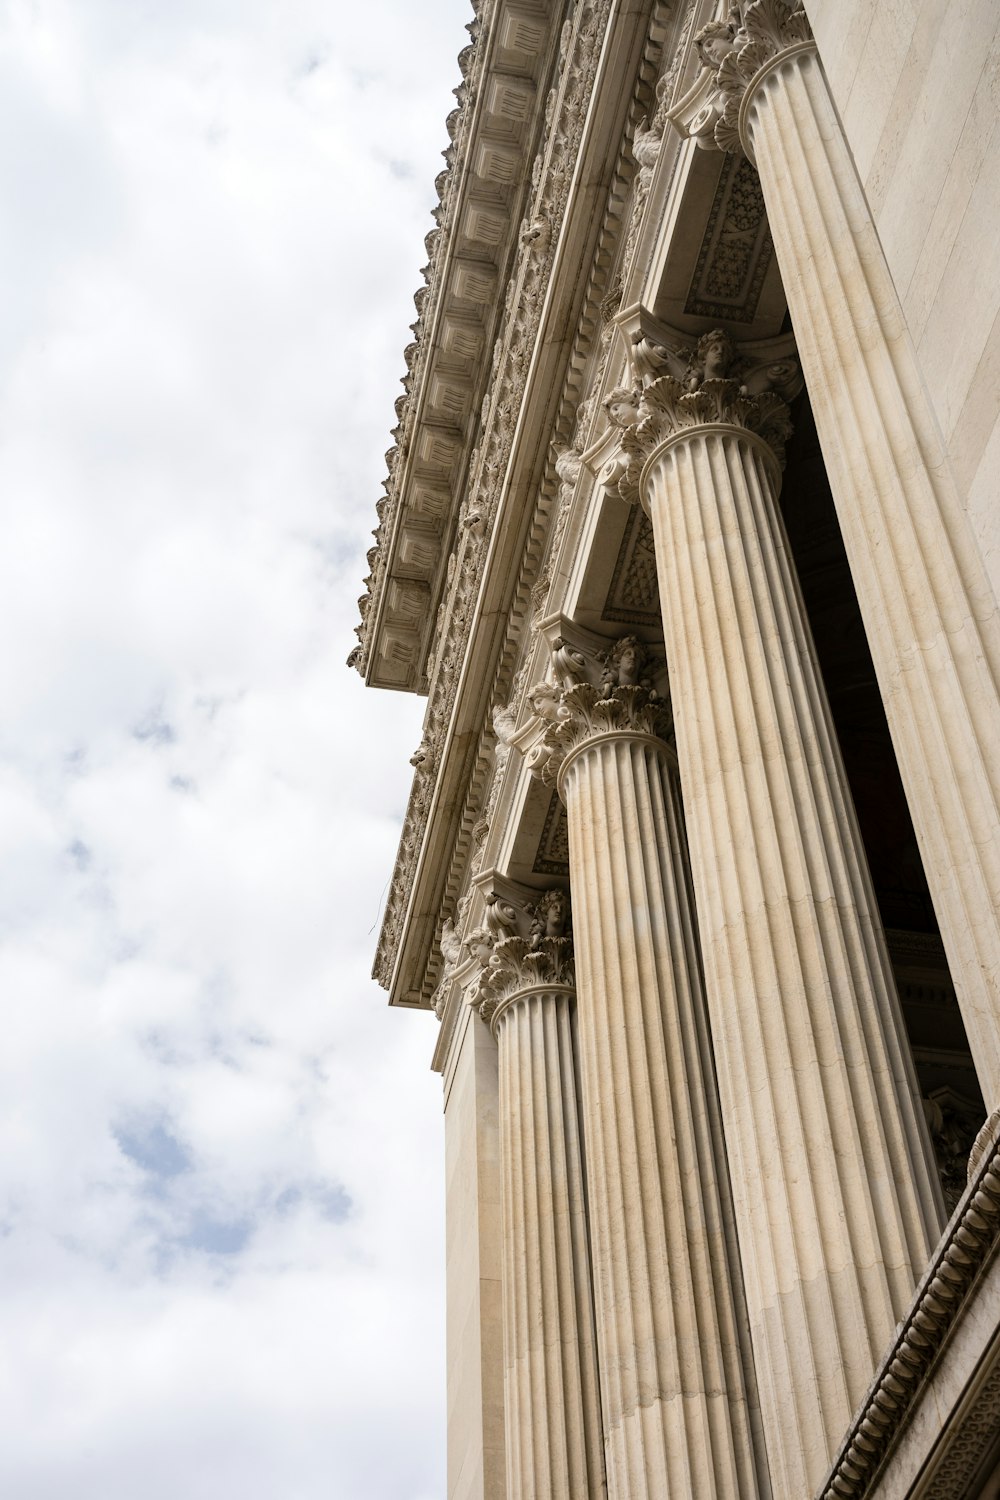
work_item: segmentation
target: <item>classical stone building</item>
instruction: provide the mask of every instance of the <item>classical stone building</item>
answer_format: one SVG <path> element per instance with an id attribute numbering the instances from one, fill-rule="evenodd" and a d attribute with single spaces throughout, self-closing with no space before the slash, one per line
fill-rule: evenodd
<path id="1" fill-rule="evenodd" d="M 995 499 L 1000 455 L 1000 6 L 985 0 L 577 0 L 477 0 L 439 194 L 353 662 L 372 685 L 426 694 L 427 715 L 375 967 L 394 1004 L 434 1010 L 446 1114 L 449 1500 L 877 1497 L 944 1500 L 1000 1494 L 1000 1155 L 995 1136 L 1000 1093 L 1000 520 Z"/>

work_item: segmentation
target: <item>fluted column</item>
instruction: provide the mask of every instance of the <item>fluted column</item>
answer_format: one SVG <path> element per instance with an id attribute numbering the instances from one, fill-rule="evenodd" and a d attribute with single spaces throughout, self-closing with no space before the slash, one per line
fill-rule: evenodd
<path id="1" fill-rule="evenodd" d="M 891 275 L 802 8 L 777 0 L 742 5 L 743 24 L 713 22 L 697 38 L 704 63 L 713 74 L 715 94 L 694 131 L 725 150 L 744 149 L 755 160 L 840 523 L 911 813 L 974 1059 L 988 1107 L 1000 1106 L 1000 627 L 993 598 L 951 470 Z"/>
<path id="2" fill-rule="evenodd" d="M 523 914 L 504 900 L 493 902 L 494 923 L 486 971 L 470 997 L 496 1036 L 499 1052 L 500 1137 L 507 1488 L 508 1500 L 601 1500 L 606 1494 L 573 1035 L 574 982 L 566 897 L 550 891 L 529 912 L 535 927 L 524 937 L 514 930 Z"/>
<path id="3" fill-rule="evenodd" d="M 773 393 L 750 396 L 739 382 L 717 377 L 683 383 L 664 375 L 648 386 L 622 443 L 632 462 L 622 488 L 637 487 L 653 520 L 681 779 L 709 1001 L 767 1444 L 776 1495 L 799 1498 L 818 1480 L 912 1292 L 940 1225 L 939 1203 L 887 955 L 852 807 L 776 502 L 781 444 L 789 429 L 787 406 Z M 703 368 L 724 369 L 736 352 L 721 331 L 698 346 Z"/>
<path id="4" fill-rule="evenodd" d="M 669 715 L 661 701 L 641 686 L 606 684 L 604 691 L 585 683 L 561 692 L 543 684 L 532 697 L 550 724 L 532 763 L 548 781 L 557 780 L 567 808 L 575 927 L 581 1084 L 598 1344 L 610 1500 L 663 1500 L 667 1497 L 751 1497 L 759 1494 L 712 1140 L 709 1095 L 715 1084 L 705 1054 L 701 991 L 676 800 L 670 787 Z M 639 643 L 625 641 L 630 668 L 612 669 L 612 678 L 634 678 Z"/>

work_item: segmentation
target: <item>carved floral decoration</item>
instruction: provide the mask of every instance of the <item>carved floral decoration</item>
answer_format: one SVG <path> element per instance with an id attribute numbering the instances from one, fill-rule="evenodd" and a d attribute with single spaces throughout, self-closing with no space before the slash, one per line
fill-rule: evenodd
<path id="1" fill-rule="evenodd" d="M 715 74 L 713 97 L 691 124 L 690 133 L 702 147 L 729 152 L 742 150 L 739 128 L 740 108 L 750 83 L 762 67 L 793 45 L 813 41 L 810 24 L 799 0 L 741 0 L 731 5 L 727 21 L 711 21 L 696 34 L 695 45 L 703 67 Z"/>

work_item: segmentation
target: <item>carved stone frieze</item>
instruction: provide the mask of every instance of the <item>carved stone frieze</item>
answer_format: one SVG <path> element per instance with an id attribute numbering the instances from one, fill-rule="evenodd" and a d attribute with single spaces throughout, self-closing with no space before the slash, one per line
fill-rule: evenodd
<path id="1" fill-rule="evenodd" d="M 507 298 L 508 316 L 496 345 L 489 383 L 492 396 L 481 440 L 470 464 L 467 495 L 481 515 L 481 523 L 461 530 L 435 640 L 426 724 L 429 735 L 442 735 L 452 715 L 462 660 L 466 652 L 475 598 L 481 582 L 483 558 L 498 506 L 528 369 L 527 355 L 536 339 L 557 237 L 553 232 L 543 250 L 534 241 L 520 244 Z M 587 112 L 584 105 L 592 89 L 612 0 L 586 0 L 566 24 L 560 78 L 554 93 L 550 126 L 527 215 L 528 224 L 542 217 L 555 229 L 562 221 Z M 400 851 L 388 896 L 374 967 L 375 978 L 388 988 L 415 871 L 415 858 L 426 824 L 434 782 L 430 775 L 415 783 L 405 816 Z"/>
<path id="2" fill-rule="evenodd" d="M 739 0 L 730 6 L 728 20 L 710 22 L 698 32 L 694 42 L 703 66 L 713 77 L 713 88 L 709 101 L 691 123 L 690 134 L 703 146 L 728 152 L 746 149 L 740 135 L 740 114 L 748 88 L 762 68 L 793 46 L 812 43 L 811 24 L 798 0 Z"/>
<path id="3" fill-rule="evenodd" d="M 432 1000 L 432 1007 L 438 1020 L 442 1019 L 444 1006 L 451 983 L 464 958 L 464 945 L 457 925 L 450 917 L 446 917 L 441 925 L 438 942 L 442 960 L 442 967 L 438 985 Z"/>
<path id="4" fill-rule="evenodd" d="M 665 71 L 657 81 L 654 94 L 655 104 L 651 117 L 643 117 L 633 135 L 632 154 L 638 168 L 634 181 L 628 228 L 622 258 L 623 272 L 628 272 L 632 266 L 655 167 L 663 151 L 667 114 L 675 89 L 688 38 L 697 8 L 693 0 L 688 1 L 678 35 L 678 43 Z"/>
<path id="5" fill-rule="evenodd" d="M 963 1421 L 960 1440 L 951 1443 L 945 1457 L 936 1467 L 933 1479 L 921 1495 L 921 1500 L 954 1500 L 960 1496 L 978 1495 L 980 1500 L 988 1500 L 990 1490 L 977 1487 L 985 1477 L 981 1472 L 983 1463 L 995 1449 L 1000 1425 L 1000 1365 L 993 1371 L 977 1392 L 975 1402 Z M 969 1489 L 970 1484 L 976 1485 L 976 1489 Z"/>

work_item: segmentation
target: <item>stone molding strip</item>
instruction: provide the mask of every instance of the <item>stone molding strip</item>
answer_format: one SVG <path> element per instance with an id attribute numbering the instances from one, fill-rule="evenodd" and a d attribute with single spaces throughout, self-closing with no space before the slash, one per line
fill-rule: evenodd
<path id="1" fill-rule="evenodd" d="M 979 1276 L 1000 1245 L 1000 1142 L 994 1142 L 992 1150 L 986 1152 L 918 1288 L 911 1309 L 902 1323 L 839 1450 L 832 1467 L 817 1494 L 817 1500 L 863 1500 L 875 1490 L 875 1481 L 926 1385 L 930 1373 Z"/>

